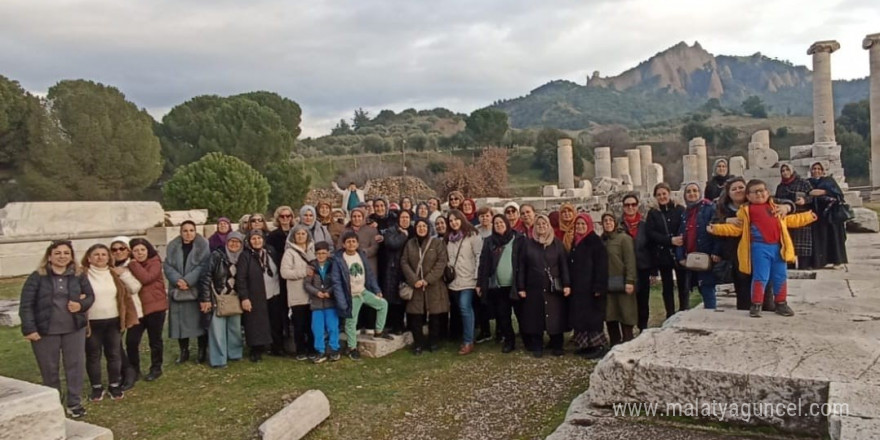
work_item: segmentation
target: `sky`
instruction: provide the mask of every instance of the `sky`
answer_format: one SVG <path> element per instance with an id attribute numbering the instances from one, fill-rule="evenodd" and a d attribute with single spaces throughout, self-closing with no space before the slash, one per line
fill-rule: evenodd
<path id="1" fill-rule="evenodd" d="M 832 56 L 833 79 L 850 79 L 868 76 L 868 52 L 860 47 L 865 34 L 880 33 L 880 4 L 875 0 L 842 0 L 805 2 L 801 0 L 592 0 L 570 1 L 481 0 L 417 1 L 363 0 L 357 1 L 175 0 L 1 0 L 0 5 L 0 75 L 19 81 L 24 88 L 39 95 L 61 79 L 89 79 L 119 88 L 127 98 L 159 119 L 176 105 L 198 95 L 215 94 L 223 96 L 257 90 L 269 90 L 294 100 L 303 108 L 302 137 L 325 135 L 342 118 L 351 119 L 354 109 L 364 108 L 374 115 L 381 110 L 427 109 L 441 107 L 465 114 L 498 100 L 519 97 L 551 80 L 563 79 L 582 84 L 594 70 L 605 76 L 614 76 L 679 42 L 695 42 L 714 55 L 750 55 L 756 52 L 800 65 L 812 65 L 806 50 L 814 41 L 835 39 L 842 45 Z"/>

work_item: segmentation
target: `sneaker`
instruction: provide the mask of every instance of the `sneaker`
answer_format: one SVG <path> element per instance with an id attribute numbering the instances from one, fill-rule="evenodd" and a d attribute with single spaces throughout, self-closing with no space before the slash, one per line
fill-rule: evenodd
<path id="1" fill-rule="evenodd" d="M 749 315 L 751 317 L 756 318 L 760 318 L 761 316 L 762 304 L 760 303 L 753 303 L 750 308 Z"/>
<path id="2" fill-rule="evenodd" d="M 100 387 L 92 387 L 91 391 L 89 395 L 89 400 L 93 402 L 97 402 L 103 400 L 104 396 L 104 391 L 103 387 L 98 386 Z"/>
<path id="3" fill-rule="evenodd" d="M 351 349 L 348 354 L 349 358 L 355 361 L 360 361 L 361 357 L 358 350 L 356 349 Z"/>
<path id="4" fill-rule="evenodd" d="M 327 356 L 323 354 L 321 355 L 315 355 L 314 359 L 311 361 L 315 364 L 319 364 L 324 362 L 328 360 L 328 356 Z"/>
<path id="5" fill-rule="evenodd" d="M 332 363 L 333 362 L 340 360 L 341 356 L 339 352 L 338 351 L 334 351 L 330 353 L 329 359 Z"/>
<path id="6" fill-rule="evenodd" d="M 120 400 L 124 398 L 124 391 L 123 391 L 121 386 L 112 386 L 112 384 L 109 388 L 109 394 L 111 399 L 114 400 Z"/>
<path id="7" fill-rule="evenodd" d="M 310 353 L 306 356 L 308 360 L 313 362 L 318 358 L 324 355 L 320 355 L 320 356 L 316 353 Z"/>
<path id="8" fill-rule="evenodd" d="M 479 333 L 475 340 L 476 343 L 479 344 L 492 340 L 492 337 L 490 333 L 486 333 L 480 332 L 482 333 Z"/>
<path id="9" fill-rule="evenodd" d="M 296 355 L 295 358 L 298 361 L 303 361 L 308 359 L 308 355 L 304 353 L 300 353 Z"/>
<path id="10" fill-rule="evenodd" d="M 68 416 L 73 419 L 77 419 L 82 417 L 86 415 L 86 410 L 82 405 L 78 405 L 73 407 L 68 407 L 66 410 Z"/>
<path id="11" fill-rule="evenodd" d="M 794 311 L 787 305 L 787 302 L 781 302 L 776 304 L 775 313 L 783 316 L 790 317 L 795 315 Z"/>
<path id="12" fill-rule="evenodd" d="M 372 338 L 375 339 L 380 339 L 380 338 L 389 340 L 393 340 L 394 338 L 389 332 L 381 331 L 377 331 L 373 334 Z"/>

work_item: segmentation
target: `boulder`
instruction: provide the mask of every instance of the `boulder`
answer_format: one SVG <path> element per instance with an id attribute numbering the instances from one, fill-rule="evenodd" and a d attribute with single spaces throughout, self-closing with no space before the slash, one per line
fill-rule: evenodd
<path id="1" fill-rule="evenodd" d="M 19 326 L 21 323 L 19 315 L 19 300 L 0 300 L 0 326 L 11 327 Z"/>
<path id="2" fill-rule="evenodd" d="M 296 440 L 304 437 L 330 415 L 330 404 L 324 393 L 318 390 L 308 390 L 277 413 L 260 425 L 259 430 L 263 440 Z"/>
<path id="3" fill-rule="evenodd" d="M 847 222 L 846 227 L 847 232 L 861 233 L 880 232 L 880 223 L 876 212 L 868 208 L 856 207 L 852 209 L 855 216 L 851 221 Z"/>
<path id="4" fill-rule="evenodd" d="M 60 402 L 59 394 L 56 389 L 5 377 L 0 377 L 0 421 L 0 439 L 31 439 L 62 440 L 66 438 L 64 409 Z"/>

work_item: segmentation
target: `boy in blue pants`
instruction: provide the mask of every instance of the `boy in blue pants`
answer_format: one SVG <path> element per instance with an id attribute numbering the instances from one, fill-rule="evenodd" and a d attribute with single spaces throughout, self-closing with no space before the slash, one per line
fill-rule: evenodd
<path id="1" fill-rule="evenodd" d="M 340 360 L 339 345 L 339 320 L 334 299 L 332 293 L 332 281 L 330 275 L 332 263 L 330 259 L 330 244 L 322 241 L 315 244 L 315 253 L 316 259 L 309 263 L 311 269 L 304 281 L 304 287 L 309 296 L 309 301 L 311 312 L 311 324 L 315 349 L 318 355 L 313 362 L 317 364 L 328 360 L 335 361 Z M 325 352 L 325 330 L 329 335 L 330 352 Z"/>
<path id="2" fill-rule="evenodd" d="M 806 226 L 816 220 L 816 215 L 811 211 L 790 215 L 784 217 L 776 214 L 776 208 L 764 181 L 753 179 L 746 184 L 747 202 L 738 209 L 737 217 L 743 225 L 729 224 L 714 224 L 707 227 L 708 232 L 714 235 L 732 237 L 741 236 L 737 251 L 740 272 L 752 275 L 752 302 L 750 310 L 750 317 L 760 317 L 766 287 L 769 283 L 773 286 L 774 298 L 776 306 L 775 312 L 783 316 L 793 316 L 794 312 L 787 304 L 787 263 L 796 261 L 794 247 L 787 229 Z"/>

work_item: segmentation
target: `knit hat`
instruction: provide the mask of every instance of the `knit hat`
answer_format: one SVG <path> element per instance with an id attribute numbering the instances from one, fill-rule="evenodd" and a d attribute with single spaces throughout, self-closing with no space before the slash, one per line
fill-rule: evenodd
<path id="1" fill-rule="evenodd" d="M 124 236 L 117 236 L 112 239 L 110 243 L 111 245 L 118 242 L 123 244 L 127 247 L 129 247 L 129 242 L 132 240 L 128 237 Z"/>
<path id="2" fill-rule="evenodd" d="M 505 211 L 510 207 L 514 207 L 518 212 L 520 211 L 520 207 L 519 204 L 513 201 L 511 201 L 504 205 L 504 211 Z"/>
<path id="3" fill-rule="evenodd" d="M 231 225 L 231 222 L 229 218 L 225 217 L 219 217 L 217 221 L 218 224 L 224 222 L 228 223 L 227 224 Z"/>

